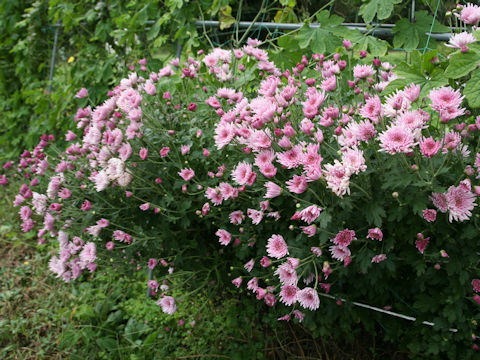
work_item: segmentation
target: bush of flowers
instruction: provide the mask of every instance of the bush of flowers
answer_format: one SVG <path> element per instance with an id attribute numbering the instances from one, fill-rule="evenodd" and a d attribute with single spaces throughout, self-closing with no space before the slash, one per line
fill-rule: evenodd
<path id="1" fill-rule="evenodd" d="M 350 336 L 349 325 L 361 321 L 366 330 L 374 332 L 377 323 L 386 330 L 386 339 L 397 341 L 400 335 L 411 352 L 473 355 L 480 288 L 477 239 L 479 226 L 476 198 L 480 191 L 479 119 L 465 107 L 459 81 L 426 92 L 414 83 L 394 92 L 384 93 L 389 83 L 397 78 L 392 64 L 355 51 L 347 39 L 335 55 L 307 54 L 291 69 L 279 69 L 255 39 L 239 50 L 215 50 L 181 62 L 177 59 L 161 69 L 148 69 L 145 59 L 111 91 L 103 104 L 77 109 L 75 125 L 65 136 L 66 147 L 44 135 L 35 150 L 23 152 L 18 168 L 27 179 L 16 198 L 24 231 L 37 230 L 39 243 L 54 242 L 59 248 L 48 264 L 55 275 L 66 282 L 113 267 L 127 271 L 151 269 L 147 285 L 161 310 L 173 315 L 181 298 L 171 297 L 171 280 L 177 276 L 195 280 L 195 291 L 213 283 L 235 287 L 274 308 L 279 320 L 301 322 L 318 334 L 331 333 L 332 325 L 341 323 L 342 333 Z M 417 323 L 353 308 L 340 297 L 416 317 Z M 89 96 L 83 88 L 76 97 Z M 324 297 L 334 294 L 336 301 Z"/>

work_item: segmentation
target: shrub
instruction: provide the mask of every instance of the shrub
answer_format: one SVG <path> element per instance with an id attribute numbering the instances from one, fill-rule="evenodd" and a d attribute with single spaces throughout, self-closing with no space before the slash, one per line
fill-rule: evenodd
<path id="1" fill-rule="evenodd" d="M 245 287 L 268 306 L 274 307 L 279 320 L 302 322 L 316 334 L 330 333 L 333 324 L 345 324 L 342 333 L 354 336 L 348 329 L 352 321 L 361 320 L 367 330 L 374 332 L 376 321 L 389 330 L 386 339 L 398 339 L 414 353 L 472 357 L 471 340 L 476 324 L 478 254 L 477 250 L 478 216 L 476 209 L 478 163 L 478 119 L 462 105 L 461 81 L 427 91 L 414 83 L 387 95 L 383 92 L 395 77 L 392 64 L 354 52 L 348 40 L 336 54 L 304 56 L 292 69 L 278 69 L 255 39 L 243 48 L 232 51 L 217 49 L 198 59 L 188 58 L 182 65 L 178 59 L 156 72 L 132 73 L 110 92 L 107 100 L 99 106 L 77 110 L 77 131 L 65 134 L 70 144 L 63 152 L 45 136 L 32 153 L 24 152 L 19 167 L 33 183 L 23 185 L 17 198 L 25 232 L 39 224 L 39 242 L 45 242 L 49 235 L 59 241 L 59 254 L 50 260 L 50 270 L 67 282 L 98 268 L 152 269 L 153 279 L 146 284 L 165 313 L 174 314 L 183 295 L 172 297 L 174 278 L 196 274 L 195 289 L 201 289 L 213 280 L 225 286 Z M 433 329 L 420 325 L 410 328 L 389 319 L 347 307 L 348 312 L 338 311 L 342 301 L 319 300 L 328 292 L 434 322 Z"/>

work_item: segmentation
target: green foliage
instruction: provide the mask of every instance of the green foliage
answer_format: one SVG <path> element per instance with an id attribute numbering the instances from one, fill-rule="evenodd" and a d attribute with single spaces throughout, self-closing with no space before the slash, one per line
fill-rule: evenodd
<path id="1" fill-rule="evenodd" d="M 371 23 L 376 16 L 378 20 L 382 20 L 386 19 L 390 17 L 394 9 L 394 5 L 401 3 L 402 0 L 364 0 L 365 3 L 360 7 L 359 13 L 363 18 L 366 23 Z"/>

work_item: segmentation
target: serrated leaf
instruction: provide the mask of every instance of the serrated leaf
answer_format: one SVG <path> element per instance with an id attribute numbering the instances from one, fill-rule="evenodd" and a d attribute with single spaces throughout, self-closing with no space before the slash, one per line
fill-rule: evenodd
<path id="1" fill-rule="evenodd" d="M 360 8 L 359 14 L 363 17 L 365 23 L 371 23 L 373 19 L 377 16 L 377 19 L 382 20 L 387 19 L 392 14 L 395 4 L 399 4 L 402 0 L 371 0 L 364 4 Z"/>
<path id="2" fill-rule="evenodd" d="M 471 51 L 464 53 L 455 53 L 450 57 L 449 64 L 445 71 L 445 77 L 450 78 L 456 79 L 466 75 L 471 72 L 476 68 L 480 61 L 480 54 Z"/>
<path id="3" fill-rule="evenodd" d="M 465 87 L 463 93 L 468 102 L 469 106 L 473 108 L 480 108 L 480 69 L 476 69 L 472 74 L 471 78 L 466 82 Z"/>
<path id="4" fill-rule="evenodd" d="M 381 227 L 382 223 L 382 218 L 386 217 L 386 213 L 382 205 L 378 202 L 371 202 L 366 206 L 365 213 L 367 222 L 371 225 L 378 226 L 376 227 Z"/>
<path id="5" fill-rule="evenodd" d="M 436 21 L 435 22 L 432 28 L 432 23 L 435 19 L 430 15 L 428 14 L 426 10 L 415 11 L 415 21 L 411 22 L 407 19 L 402 19 L 396 23 L 392 31 L 395 35 L 393 42 L 395 48 L 399 48 L 403 47 L 407 51 L 416 49 L 416 48 L 425 46 L 428 38 L 427 32 L 431 29 L 432 33 L 447 32 L 451 30 L 447 27 L 442 25 Z"/>

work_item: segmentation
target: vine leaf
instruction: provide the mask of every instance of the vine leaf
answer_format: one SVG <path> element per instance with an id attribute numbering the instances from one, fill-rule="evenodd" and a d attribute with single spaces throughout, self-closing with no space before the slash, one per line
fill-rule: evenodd
<path id="1" fill-rule="evenodd" d="M 394 47 L 399 48 L 403 48 L 408 51 L 416 49 L 419 47 L 425 47 L 428 37 L 427 32 L 429 32 L 431 28 L 433 33 L 446 32 L 450 31 L 448 27 L 442 25 L 436 21 L 435 22 L 433 28 L 431 27 L 434 20 L 432 16 L 428 14 L 426 10 L 415 11 L 415 21 L 411 22 L 407 19 L 404 18 L 397 22 L 392 30 L 395 35 L 393 42 Z"/>
<path id="2" fill-rule="evenodd" d="M 383 20 L 389 18 L 393 11 L 395 4 L 399 4 L 403 0 L 371 0 L 361 6 L 359 13 L 363 18 L 366 23 L 371 23 L 376 14 L 378 20 Z"/>
<path id="3" fill-rule="evenodd" d="M 471 78 L 466 83 L 464 91 L 465 98 L 467 99 L 469 105 L 473 108 L 480 108 L 480 69 L 476 69 L 472 74 Z"/>

